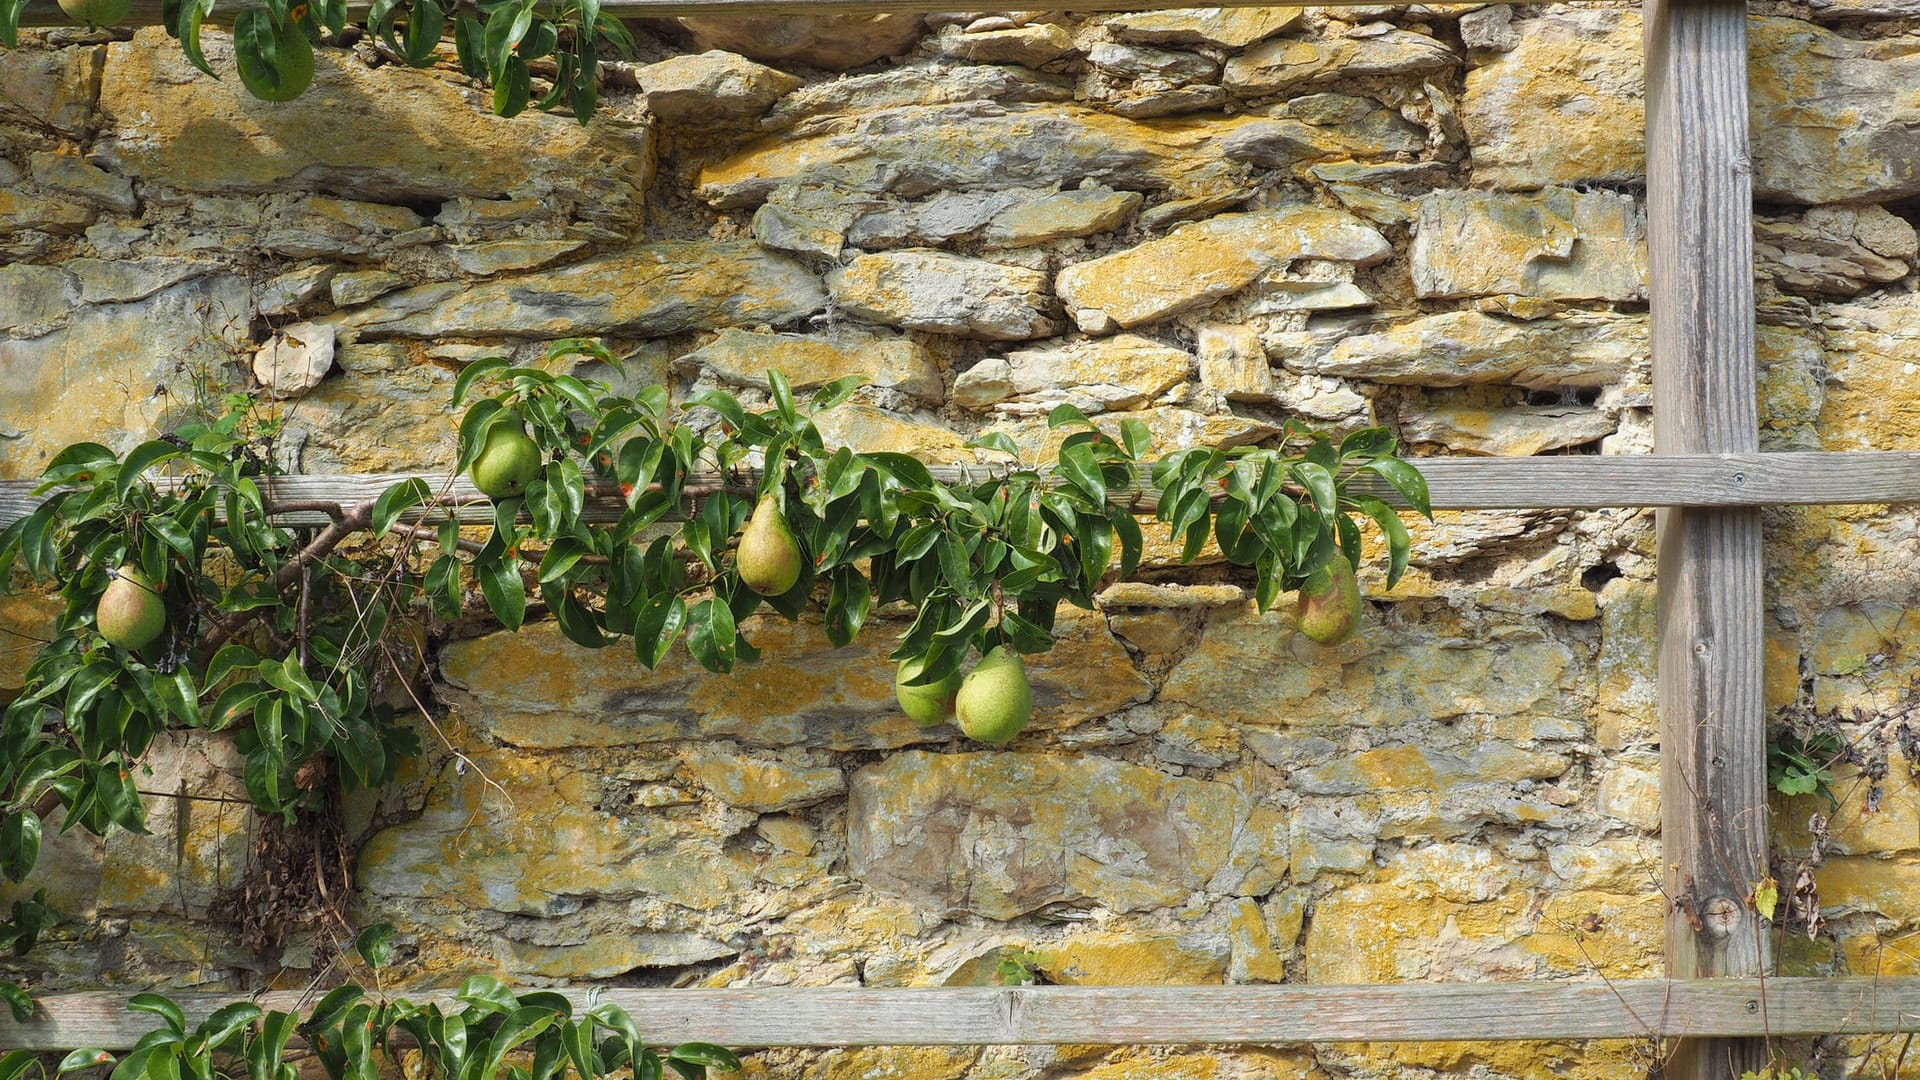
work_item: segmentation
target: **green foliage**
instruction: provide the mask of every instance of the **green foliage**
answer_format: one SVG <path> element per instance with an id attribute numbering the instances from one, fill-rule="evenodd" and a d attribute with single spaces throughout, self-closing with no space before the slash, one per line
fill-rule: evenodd
<path id="1" fill-rule="evenodd" d="M 50 1072 L 32 1052 L 14 1051 L 0 1055 L 0 1080 L 51 1080 L 73 1071 L 111 1065 L 110 1080 L 297 1080 L 302 1049 L 289 1056 L 289 1044 L 298 1036 L 331 1080 L 379 1080 L 383 1061 L 396 1061 L 394 1035 L 408 1036 L 430 1080 L 563 1080 L 571 1068 L 574 1080 L 597 1080 L 627 1069 L 632 1077 L 659 1080 L 667 1066 L 685 1080 L 703 1080 L 708 1069 L 739 1070 L 740 1060 L 731 1050 L 705 1043 L 685 1043 L 662 1053 L 648 1047 L 632 1017 L 614 1003 L 595 1004 L 576 1015 L 570 998 L 548 990 L 517 993 L 492 977 L 472 976 L 460 987 L 454 1009 L 373 995 L 358 983 L 340 986 L 323 995 L 304 1020 L 296 1014 L 264 1010 L 248 1000 L 228 1003 L 191 1027 L 181 1005 L 161 993 L 139 993 L 128 1000 L 128 1009 L 157 1016 L 161 1025 L 141 1038 L 123 1058 L 92 1048 L 74 1049 Z M 383 922 L 361 932 L 356 949 L 375 970 L 386 962 L 395 928 Z M 531 1054 L 530 1064 L 507 1056 Z"/>
<path id="2" fill-rule="evenodd" d="M 1831 767 L 1846 756 L 1846 746 L 1838 731 L 1820 727 L 1804 730 L 1798 725 L 1790 725 L 1774 733 L 1767 746 L 1768 781 L 1778 793 L 1788 796 L 1817 795 L 1827 802 L 1830 809 L 1838 809 L 1838 799 L 1830 786 L 1834 776 Z"/>
<path id="3" fill-rule="evenodd" d="M 1143 469 L 1163 488 L 1156 511 L 1191 561 L 1212 537 L 1233 564 L 1253 569 L 1262 610 L 1342 550 L 1358 562 L 1361 522 L 1371 518 L 1386 539 L 1390 583 L 1406 568 L 1408 533 L 1384 502 L 1349 489 L 1356 477 L 1377 476 L 1425 514 L 1426 484 L 1382 428 L 1331 439 L 1290 424 L 1276 447 L 1181 450 L 1147 465 L 1148 431 L 1132 419 L 1108 433 L 1069 405 L 1048 418 L 1063 437 L 1051 463 L 978 466 L 949 482 L 912 457 L 828 446 L 812 417 L 849 399 L 857 382 L 842 378 L 799 400 L 783 374 L 769 371 L 767 406 L 752 410 L 729 393 L 703 392 L 676 408 L 659 385 L 628 395 L 563 371 L 579 360 L 619 365 L 598 343 L 559 341 L 539 366 L 486 357 L 464 368 L 451 391 L 462 414 L 457 469 L 470 468 L 496 425 L 523 426 L 538 455 L 520 496 L 493 500 L 487 539 L 472 541 L 427 482 L 409 478 L 355 509 L 319 505 L 334 524 L 306 534 L 275 523 L 289 507 L 270 501 L 260 482 L 276 427 L 237 395 L 222 415 L 119 455 L 91 442 L 66 448 L 43 471 L 37 510 L 0 532 L 0 585 L 17 569 L 56 588 L 64 603 L 53 637 L 27 669 L 21 693 L 0 715 L 0 876 L 18 883 L 34 868 L 48 813 L 93 832 L 144 831 L 138 763 L 167 726 L 228 733 L 245 760 L 245 787 L 258 808 L 287 819 L 318 804 L 323 784 L 378 788 L 419 745 L 374 691 L 384 674 L 405 675 L 388 642 L 396 623 L 419 616 L 464 617 L 474 591 L 508 631 L 543 612 L 569 640 L 589 649 L 624 643 L 651 669 L 678 645 L 714 673 L 759 659 L 746 621 L 764 606 L 790 621 L 818 602 L 828 639 L 844 647 L 888 604 L 913 615 L 890 656 L 912 667 L 911 687 L 949 681 L 974 654 L 1046 652 L 1061 603 L 1092 609 L 1098 591 L 1136 571 L 1145 541 L 1134 510 Z M 758 501 L 777 507 L 801 554 L 799 579 L 782 594 L 764 597 L 742 582 L 733 545 Z M 167 612 L 159 640 L 130 651 L 102 638 L 94 614 L 114 568 L 131 564 L 151 581 Z M 18 902 L 0 940 L 24 951 L 51 918 L 38 900 Z M 453 1021 L 418 1011 L 370 1016 L 386 1024 Z M 526 1039 L 565 1028 L 564 1017 L 525 1023 Z M 359 944 L 368 962 L 380 963 L 389 945 L 376 936 Z M 987 436 L 978 446 L 1018 458 L 1005 436 Z"/>

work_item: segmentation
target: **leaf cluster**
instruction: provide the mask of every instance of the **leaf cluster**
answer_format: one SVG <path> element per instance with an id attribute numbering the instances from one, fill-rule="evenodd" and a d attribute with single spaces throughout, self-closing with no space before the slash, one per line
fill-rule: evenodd
<path id="1" fill-rule="evenodd" d="M 669 1068 L 682 1080 L 704 1080 L 709 1069 L 738 1070 L 741 1061 L 732 1051 L 707 1043 L 684 1043 L 662 1053 L 648 1046 L 630 1014 L 613 1003 L 599 1003 L 576 1013 L 570 998 L 551 991 L 514 992 L 492 976 L 472 976 L 456 992 L 456 1008 L 372 995 L 360 984 L 345 984 L 326 993 L 305 1018 L 240 1000 L 223 1006 L 193 1026 L 179 1004 L 162 993 L 139 993 L 128 1000 L 129 1009 L 159 1017 L 160 1023 L 121 1058 L 94 1047 L 72 1050 L 49 1072 L 33 1052 L 15 1051 L 0 1055 L 0 1080 L 53 1080 L 70 1073 L 111 1065 L 107 1080 L 291 1080 L 303 1075 L 288 1053 L 296 1038 L 315 1056 L 329 1080 L 380 1080 L 383 1062 L 400 1061 L 395 1038 L 405 1036 L 419 1053 L 425 1078 L 436 1080 L 596 1080 L 624 1072 L 634 1080 L 660 1080 Z M 362 932 L 356 945 L 361 957 L 377 968 L 390 955 L 393 927 L 384 923 Z"/>

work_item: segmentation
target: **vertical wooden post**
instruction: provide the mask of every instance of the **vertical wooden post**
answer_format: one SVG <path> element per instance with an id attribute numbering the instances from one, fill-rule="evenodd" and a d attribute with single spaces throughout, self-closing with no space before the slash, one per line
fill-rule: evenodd
<path id="1" fill-rule="evenodd" d="M 1665 958 L 1670 978 L 1750 976 L 1769 970 L 1768 943 L 1749 904 L 1753 887 L 1766 872 L 1768 847 L 1762 653 L 1762 555 L 1759 510 L 1668 509 L 1657 512 L 1660 640 L 1658 671 L 1662 760 L 1662 831 L 1669 896 Z M 1651 321 L 1657 453 L 1747 452 L 1757 449 L 1757 427 L 1746 10 L 1743 0 L 1646 0 L 1645 30 Z M 1764 1040 L 1715 1038 L 1683 1041 L 1668 1075 L 1731 1080 L 1766 1063 Z"/>

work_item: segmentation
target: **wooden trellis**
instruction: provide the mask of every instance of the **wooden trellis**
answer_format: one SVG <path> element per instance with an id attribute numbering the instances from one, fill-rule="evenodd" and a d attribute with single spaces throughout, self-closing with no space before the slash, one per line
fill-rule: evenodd
<path id="1" fill-rule="evenodd" d="M 1920 453 L 1757 453 L 1751 193 L 1748 162 L 1746 7 L 1736 0 L 1648 0 L 1646 7 L 1647 192 L 1657 453 L 1643 458 L 1423 459 L 1436 508 L 1659 507 L 1659 705 L 1663 771 L 1662 831 L 1668 896 L 1665 979 L 1393 986 L 1071 987 L 885 990 L 801 988 L 603 992 L 664 1043 L 694 1038 L 738 1046 L 833 1046 L 1031 1043 L 1171 1044 L 1667 1037 L 1680 1040 L 1669 1076 L 1731 1078 L 1765 1065 L 1764 1035 L 1920 1031 L 1920 978 L 1768 978 L 1767 934 L 1748 897 L 1767 867 L 1760 507 L 1768 504 L 1920 503 Z M 45 1018 L 21 1026 L 0 1020 L 0 1047 L 128 1047 L 150 1024 L 126 1011 L 124 994 L 85 993 L 44 997 Z M 611 0 L 602 9 L 626 17 L 693 14 L 784 15 L 945 10 L 937 0 Z M 302 477 L 276 480 L 275 495 L 353 504 L 370 498 L 397 477 Z M 30 484 L 0 484 L 0 525 L 25 511 Z M 1077 11 L 1171 8 L 1184 0 L 1094 0 Z M 25 26 L 59 22 L 50 0 L 29 6 Z M 157 22 L 160 0 L 136 0 L 134 21 Z M 267 994 L 263 1006 L 296 1008 L 297 995 Z M 202 1016 L 226 996 L 184 998 Z"/>

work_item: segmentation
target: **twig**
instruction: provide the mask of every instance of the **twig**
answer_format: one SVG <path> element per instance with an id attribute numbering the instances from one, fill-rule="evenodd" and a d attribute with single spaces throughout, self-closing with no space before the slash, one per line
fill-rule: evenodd
<path id="1" fill-rule="evenodd" d="M 309 565 L 325 556 L 352 534 L 368 528 L 374 506 L 372 501 L 360 504 L 325 528 L 291 560 L 282 566 L 275 576 L 273 587 L 277 593 L 290 587 Z M 220 620 L 208 634 L 203 646 L 209 650 L 216 650 L 267 609 L 255 609 Z"/>

